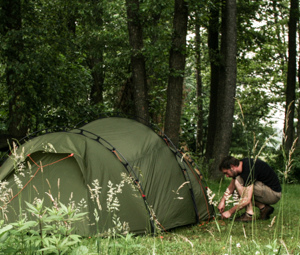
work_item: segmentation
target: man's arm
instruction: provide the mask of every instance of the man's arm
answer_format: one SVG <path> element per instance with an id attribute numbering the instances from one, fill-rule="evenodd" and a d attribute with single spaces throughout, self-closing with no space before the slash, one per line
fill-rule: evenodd
<path id="1" fill-rule="evenodd" d="M 242 187 L 241 185 L 241 189 L 239 191 L 241 198 L 238 204 L 229 209 L 229 210 L 222 213 L 222 217 L 224 218 L 228 218 L 238 210 L 239 210 L 245 207 L 249 204 L 251 203 L 252 196 L 253 192 L 253 184 L 251 185 L 246 187 Z"/>
<path id="2" fill-rule="evenodd" d="M 225 203 L 229 196 L 229 195 L 233 194 L 233 193 L 235 189 L 235 179 L 232 179 L 223 196 L 218 206 L 218 209 L 220 213 L 223 213 L 225 208 Z"/>

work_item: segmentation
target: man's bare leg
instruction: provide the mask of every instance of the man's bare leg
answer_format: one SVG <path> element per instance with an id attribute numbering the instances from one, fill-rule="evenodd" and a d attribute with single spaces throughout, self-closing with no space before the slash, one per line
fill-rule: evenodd
<path id="1" fill-rule="evenodd" d="M 241 203 L 243 199 L 247 199 L 249 198 L 245 197 L 248 193 L 247 191 L 248 187 L 245 187 L 240 184 L 238 180 L 235 181 L 235 186 L 237 191 L 241 198 Z M 246 207 L 246 213 L 250 214 L 248 215 L 252 215 L 254 214 L 252 202 L 252 198 L 251 197 L 250 202 Z"/>

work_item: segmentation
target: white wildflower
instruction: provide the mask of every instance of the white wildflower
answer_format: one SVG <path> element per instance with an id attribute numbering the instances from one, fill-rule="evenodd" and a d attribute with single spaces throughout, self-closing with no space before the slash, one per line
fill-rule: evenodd
<path id="1" fill-rule="evenodd" d="M 22 190 L 23 186 L 22 182 L 16 174 L 14 174 L 14 180 L 20 190 L 21 188 Z"/>
<path id="2" fill-rule="evenodd" d="M 230 194 L 230 192 L 228 188 L 227 188 L 224 194 L 225 200 L 225 205 L 228 206 L 232 204 L 235 206 L 235 205 L 239 204 L 240 200 L 240 198 L 236 190 L 234 190 L 233 194 Z"/>
<path id="3" fill-rule="evenodd" d="M 272 220 L 270 225 L 267 225 L 271 228 L 274 224 L 276 219 L 276 216 L 274 216 Z"/>
<path id="4" fill-rule="evenodd" d="M 237 248 L 241 248 L 241 244 L 239 243 L 237 243 L 236 246 Z"/>
<path id="5" fill-rule="evenodd" d="M 39 193 L 35 185 L 33 185 L 33 187 L 37 194 L 39 194 Z"/>
<path id="6" fill-rule="evenodd" d="M 96 200 L 97 205 L 99 210 L 102 210 L 102 205 L 101 207 L 99 195 L 101 194 L 101 191 L 102 187 L 100 187 L 99 182 L 99 180 L 97 179 L 95 180 L 94 180 L 92 184 L 93 188 L 92 188 L 88 185 L 87 185 L 89 189 L 91 195 L 90 199 L 91 198 L 94 203 Z"/>
<path id="7" fill-rule="evenodd" d="M 137 195 L 138 189 L 139 183 L 136 183 L 134 179 L 126 173 L 121 173 L 121 177 L 125 183 L 129 185 L 131 188 L 133 192 L 132 195 L 135 197 L 139 197 L 138 193 Z"/>
<path id="8" fill-rule="evenodd" d="M 115 227 L 108 229 L 108 233 L 111 235 L 116 235 L 118 233 L 125 234 L 129 233 L 130 227 L 129 229 L 129 224 L 126 222 L 121 222 L 119 217 L 114 213 L 112 217 L 112 221 Z"/>
<path id="9" fill-rule="evenodd" d="M 32 172 L 32 167 L 30 161 L 27 161 L 27 166 L 28 172 L 27 173 L 32 177 L 33 177 Z"/>
<path id="10" fill-rule="evenodd" d="M 129 176 L 127 176 L 129 175 L 123 172 L 122 174 L 121 172 L 121 176 L 124 181 L 128 184 L 132 184 L 132 180 L 133 181 L 131 177 Z"/>
<path id="11" fill-rule="evenodd" d="M 69 201 L 72 201 L 73 197 L 73 192 L 71 192 L 69 199 Z"/>
<path id="12" fill-rule="evenodd" d="M 21 161 L 22 163 L 25 159 L 25 149 L 26 148 L 22 147 L 22 150 L 17 152 L 18 147 L 14 141 L 13 143 L 13 149 L 11 155 L 12 159 L 16 162 L 17 166 Z"/>
<path id="13" fill-rule="evenodd" d="M 87 208 L 87 203 L 85 199 L 83 198 L 79 201 L 78 206 L 78 207 L 85 208 Z"/>
<path id="14" fill-rule="evenodd" d="M 216 194 L 212 192 L 212 191 L 208 186 L 207 188 L 207 195 L 209 200 L 209 204 L 212 205 L 217 206 L 218 202 L 217 201 L 213 201 L 214 198 Z"/>
<path id="15" fill-rule="evenodd" d="M 233 205 L 237 205 L 239 203 L 239 199 L 240 199 L 239 195 L 236 190 L 234 190 L 232 198 L 233 198 Z"/>
<path id="16" fill-rule="evenodd" d="M 108 181 L 108 185 L 107 185 L 109 189 L 108 191 L 107 198 L 107 208 L 108 212 L 117 211 L 119 211 L 120 204 L 118 199 L 116 195 L 122 193 L 122 189 L 124 185 L 124 180 L 119 183 L 121 184 L 117 184 L 115 188 L 114 185 L 111 181 Z"/>
<path id="17" fill-rule="evenodd" d="M 116 193 L 122 193 L 122 189 L 124 186 L 125 181 L 123 180 L 120 182 L 121 183 L 116 185 L 117 189 L 116 188 Z"/>
<path id="18" fill-rule="evenodd" d="M 45 152 L 57 153 L 57 152 L 53 145 L 50 143 L 44 144 L 43 142 L 42 146 Z"/>
<path id="19" fill-rule="evenodd" d="M 23 161 L 21 162 L 17 165 L 17 167 L 16 172 L 20 174 L 21 176 L 25 177 L 25 172 L 24 174 L 25 166 L 25 162 Z"/>
<path id="20" fill-rule="evenodd" d="M 100 218 L 98 212 L 96 208 L 94 210 L 94 214 L 93 212 L 96 222 L 98 223 Z"/>
<path id="21" fill-rule="evenodd" d="M 10 183 L 5 181 L 0 181 L 0 194 L 3 194 L 6 190 L 7 192 L 7 185 Z"/>
<path id="22" fill-rule="evenodd" d="M 6 212 L 7 212 L 7 205 L 11 199 L 9 198 L 13 196 L 12 192 L 12 189 L 7 187 L 9 184 L 9 182 L 4 181 L 0 181 L 0 199 L 1 205 L 0 203 L 2 213 L 7 217 L 5 213 Z"/>
<path id="23" fill-rule="evenodd" d="M 179 186 L 179 187 L 176 191 L 172 190 L 172 192 L 176 194 L 177 196 L 178 194 L 178 196 L 173 199 L 183 200 L 185 198 L 180 196 L 179 197 L 179 191 L 187 184 L 191 182 L 187 181 L 185 182 Z"/>
<path id="24" fill-rule="evenodd" d="M 36 197 L 35 197 L 33 201 L 33 205 L 37 205 L 42 203 L 42 200 Z"/>

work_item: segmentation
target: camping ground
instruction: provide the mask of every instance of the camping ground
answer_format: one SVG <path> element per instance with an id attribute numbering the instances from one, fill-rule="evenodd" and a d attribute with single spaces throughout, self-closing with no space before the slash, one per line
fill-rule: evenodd
<path id="1" fill-rule="evenodd" d="M 19 250 L 18 254 L 300 254 L 300 245 L 299 241 L 300 221 L 298 210 L 299 202 L 298 195 L 300 191 L 300 185 L 296 184 L 291 184 L 287 185 L 283 185 L 283 196 L 281 200 L 275 207 L 275 211 L 270 220 L 264 221 L 258 221 L 251 223 L 240 223 L 229 220 L 222 221 L 219 217 L 209 222 L 203 222 L 196 225 L 183 227 L 166 232 L 161 232 L 154 235 L 141 235 L 135 236 L 131 234 L 101 237 L 97 236 L 92 236 L 88 238 L 82 238 L 79 236 L 64 237 L 57 231 L 45 239 L 43 251 L 36 252 L 34 243 L 38 243 L 38 239 L 32 236 L 24 235 L 26 229 L 32 223 L 21 222 L 15 223 L 13 229 L 3 228 L 0 231 L 1 241 L 0 246 L 2 253 L 5 249 L 14 248 Z M 208 182 L 209 187 L 216 195 L 214 199 L 216 202 L 226 188 L 228 182 L 225 180 L 219 183 Z M 70 218 L 75 216 L 70 214 Z M 47 221 L 47 218 L 42 219 Z"/>
<path id="2" fill-rule="evenodd" d="M 222 220 L 219 218 L 210 222 L 204 222 L 198 225 L 180 228 L 167 233 L 162 233 L 154 237 L 148 236 L 147 237 L 141 236 L 136 237 L 130 236 L 113 239 L 109 239 L 101 240 L 101 248 L 102 254 L 204 254 L 300 254 L 299 230 L 300 232 L 299 202 L 298 195 L 300 191 L 300 185 L 283 185 L 284 191 L 282 199 L 276 206 L 272 219 L 265 221 L 258 221 L 251 223 L 241 223 L 230 220 Z M 208 183 L 212 190 L 216 192 L 216 197 L 220 196 L 222 191 L 225 191 L 228 184 L 225 180 L 223 183 Z M 87 242 L 92 253 L 94 244 Z"/>

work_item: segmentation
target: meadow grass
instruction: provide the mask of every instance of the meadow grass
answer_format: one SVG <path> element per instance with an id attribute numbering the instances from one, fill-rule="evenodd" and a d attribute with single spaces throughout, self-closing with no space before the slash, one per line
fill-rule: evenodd
<path id="1" fill-rule="evenodd" d="M 274 206 L 275 210 L 270 219 L 265 221 L 257 220 L 251 223 L 235 222 L 229 219 L 223 221 L 218 215 L 215 220 L 207 222 L 202 222 L 195 225 L 182 227 L 153 235 L 143 235 L 135 236 L 129 233 L 125 235 L 119 235 L 117 234 L 100 238 L 96 236 L 90 238 L 80 237 L 70 240 L 69 236 L 55 235 L 47 237 L 53 243 L 58 237 L 61 238 L 60 243 L 66 252 L 58 252 L 55 245 L 50 246 L 45 250 L 32 249 L 28 242 L 23 242 L 21 252 L 16 254 L 93 254 L 139 254 L 144 255 L 149 254 L 225 254 L 300 254 L 300 244 L 299 240 L 300 234 L 299 200 L 300 184 L 283 184 L 283 195 L 281 200 Z M 231 179 L 226 178 L 219 183 L 211 181 L 207 183 L 210 188 L 216 195 L 214 199 L 217 201 L 221 198 Z M 18 228 L 9 235 L 20 235 Z M 1 232 L 3 229 L 0 230 L 0 239 L 4 239 Z M 12 241 L 11 238 L 6 238 L 5 241 Z M 29 223 L 23 223 L 22 228 Z M 31 224 L 26 227 L 30 229 Z M 63 205 L 62 209 L 67 210 Z M 30 237 L 26 237 L 30 241 Z"/>
<path id="2" fill-rule="evenodd" d="M 84 239 L 81 244 L 81 248 L 85 247 L 86 254 L 187 254 L 289 254 L 300 254 L 300 250 L 299 231 L 300 233 L 299 201 L 300 185 L 293 184 L 291 185 L 284 185 L 283 199 L 274 206 L 275 210 L 270 219 L 265 221 L 257 220 L 252 223 L 235 222 L 229 219 L 224 221 L 219 217 L 209 222 L 203 222 L 196 225 L 183 227 L 164 232 L 156 236 L 134 236 L 130 234 L 126 236 L 109 237 L 101 240 L 101 246 L 100 253 L 96 251 L 96 239 Z M 225 180 L 221 183 L 209 182 L 208 184 L 211 189 L 216 192 L 216 199 L 220 198 L 228 185 L 230 180 Z"/>

